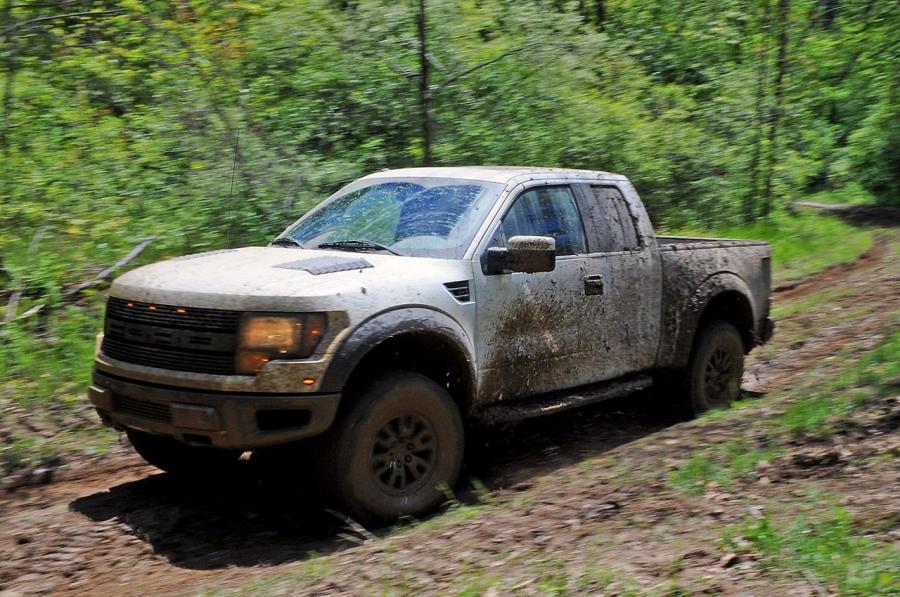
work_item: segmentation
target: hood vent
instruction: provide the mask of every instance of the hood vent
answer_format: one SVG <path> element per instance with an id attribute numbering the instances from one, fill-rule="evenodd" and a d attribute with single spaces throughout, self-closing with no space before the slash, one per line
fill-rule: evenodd
<path id="1" fill-rule="evenodd" d="M 278 268 L 305 271 L 313 275 L 317 275 L 347 271 L 360 270 L 373 267 L 371 263 L 362 258 L 351 259 L 339 257 L 323 256 L 279 264 L 272 267 Z"/>
<path id="2" fill-rule="evenodd" d="M 471 294 L 469 280 L 463 280 L 465 281 L 449 282 L 444 284 L 445 287 L 456 300 L 462 303 L 471 302 Z"/>

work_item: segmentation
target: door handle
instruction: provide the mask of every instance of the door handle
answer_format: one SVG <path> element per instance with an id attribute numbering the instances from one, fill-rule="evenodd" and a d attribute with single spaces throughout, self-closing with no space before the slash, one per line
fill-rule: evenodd
<path id="1" fill-rule="evenodd" d="M 603 295 L 604 291 L 604 279 L 602 274 L 594 274 L 590 275 L 587 275 L 583 277 L 585 294 L 589 296 L 594 295 Z"/>

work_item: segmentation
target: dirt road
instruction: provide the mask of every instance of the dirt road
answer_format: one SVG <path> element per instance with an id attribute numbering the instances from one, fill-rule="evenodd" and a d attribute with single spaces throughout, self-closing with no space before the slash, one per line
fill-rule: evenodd
<path id="1" fill-rule="evenodd" d="M 659 592 L 673 582 L 692 591 L 771 595 L 773 581 L 756 562 L 724 561 L 717 547 L 723 525 L 739 522 L 753 512 L 778 510 L 781 496 L 815 486 L 844 496 L 858 518 L 875 517 L 900 510 L 891 489 L 900 486 L 896 458 L 859 469 L 841 465 L 799 468 L 789 456 L 741 492 L 713 491 L 698 497 L 674 491 L 666 481 L 668 472 L 697 448 L 739 438 L 752 440 L 757 430 L 753 422 L 710 418 L 682 424 L 651 415 L 650 396 L 639 396 L 519 425 L 501 444 L 473 446 L 466 475 L 487 485 L 480 498 L 492 502 L 469 517 L 449 515 L 375 536 L 301 501 L 279 481 L 261 477 L 250 462 L 233 478 L 216 487 L 179 484 L 129 455 L 114 456 L 70 479 L 0 494 L 0 594 L 186 594 L 206 588 L 234 589 L 265 575 L 260 591 L 363 593 L 379 588 L 442 593 L 459 590 L 459 577 L 488 579 L 501 575 L 507 589 L 541 594 L 540 574 L 558 572 L 581 583 L 568 587 L 574 592 L 627 590 L 616 575 L 631 579 L 640 591 Z M 840 349 L 843 359 L 862 353 L 900 326 L 900 234 L 895 229 L 881 235 L 874 249 L 854 264 L 827 272 L 775 293 L 775 306 L 782 311 L 775 340 L 751 358 L 744 384 L 756 393 L 814 386 L 828 368 L 828 357 Z M 855 438 L 848 450 L 855 453 L 897 450 L 896 402 L 881 404 L 874 431 Z M 815 594 L 818 588 L 799 577 L 777 580 L 796 593 Z M 462 502 L 479 500 L 478 491 L 462 492 Z M 315 571 L 303 562 L 323 562 Z M 798 443 L 797 454 L 813 449 Z M 802 308 L 815 297 L 815 308 Z"/>

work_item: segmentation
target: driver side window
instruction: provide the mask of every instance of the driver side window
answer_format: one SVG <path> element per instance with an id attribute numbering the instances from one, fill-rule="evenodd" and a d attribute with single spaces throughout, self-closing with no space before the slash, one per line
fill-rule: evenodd
<path id="1" fill-rule="evenodd" d="M 558 256 L 587 253 L 583 224 L 571 189 L 567 186 L 550 186 L 530 189 L 519 195 L 504 217 L 491 245 L 504 247 L 508 239 L 514 236 L 552 236 L 556 242 L 556 252 Z"/>

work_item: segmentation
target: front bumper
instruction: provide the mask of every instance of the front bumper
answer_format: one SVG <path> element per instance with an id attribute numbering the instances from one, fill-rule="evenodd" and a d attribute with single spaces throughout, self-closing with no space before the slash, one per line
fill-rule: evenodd
<path id="1" fill-rule="evenodd" d="M 269 394 L 216 392 L 169 386 L 125 379 L 95 369 L 88 397 L 99 413 L 105 424 L 124 429 L 133 429 L 170 436 L 188 444 L 234 449 L 251 449 L 288 443 L 316 435 L 328 429 L 334 421 L 341 394 Z"/>

